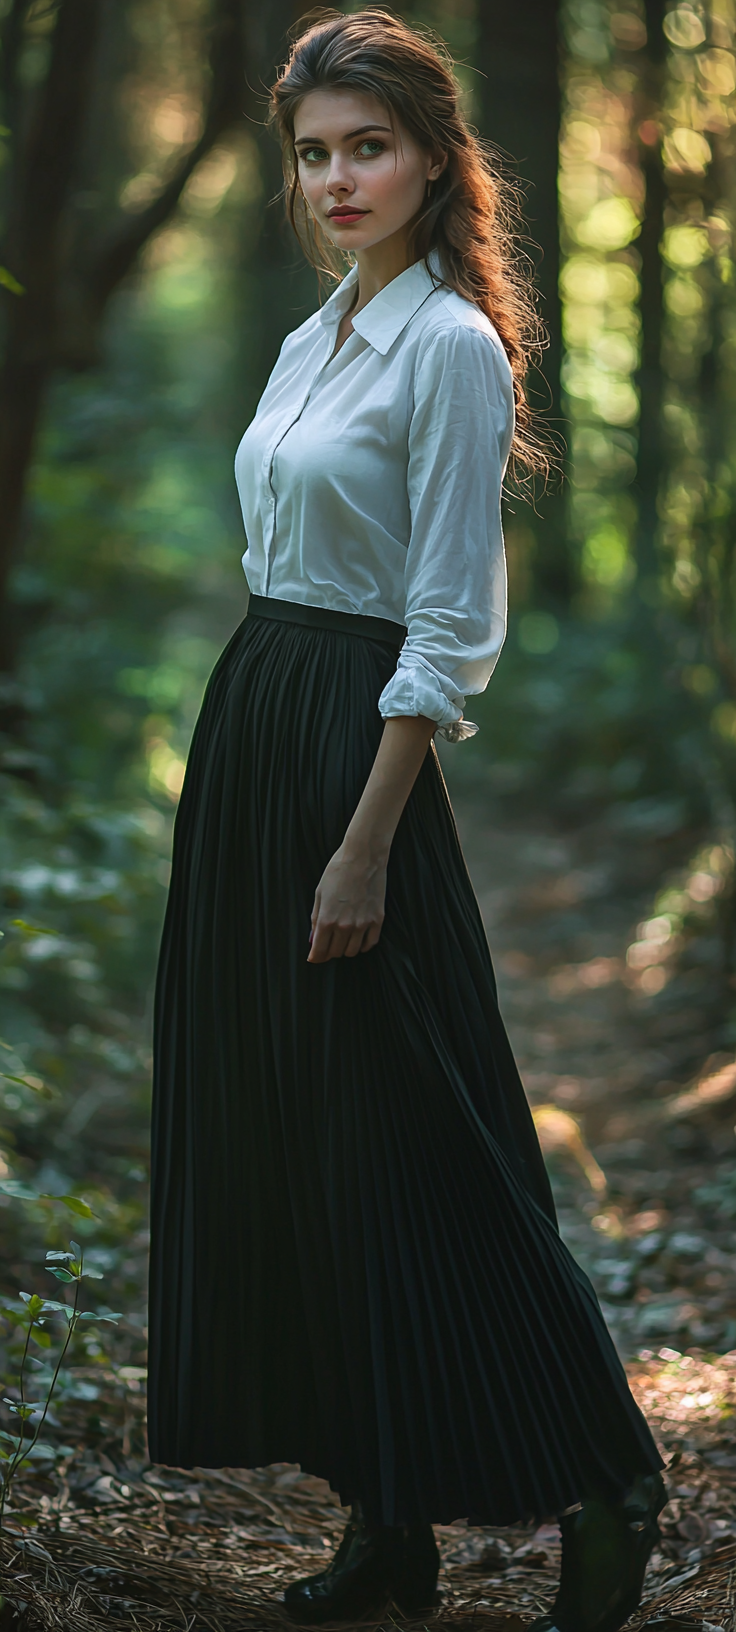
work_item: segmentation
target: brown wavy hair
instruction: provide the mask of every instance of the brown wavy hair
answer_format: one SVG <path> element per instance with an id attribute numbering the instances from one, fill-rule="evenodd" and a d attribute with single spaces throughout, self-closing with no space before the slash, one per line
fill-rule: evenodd
<path id="1" fill-rule="evenodd" d="M 529 268 L 517 246 L 518 201 L 513 187 L 501 177 L 492 155 L 469 127 L 460 106 L 460 92 L 444 42 L 426 30 L 414 28 L 384 9 L 368 8 L 352 14 L 324 11 L 299 34 L 271 92 L 269 120 L 276 127 L 282 143 L 287 216 L 308 259 L 320 271 L 339 277 L 344 271 L 344 260 L 309 213 L 299 183 L 294 137 L 295 113 L 304 96 L 316 89 L 348 88 L 375 96 L 421 147 L 436 155 L 447 154 L 447 166 L 431 187 L 411 230 L 413 259 L 426 259 L 433 250 L 439 258 L 442 282 L 482 310 L 496 327 L 513 372 L 516 422 L 512 453 L 517 471 L 548 473 L 549 455 L 535 426 L 524 386 L 529 367 L 538 362 L 546 337 L 536 309 Z"/>

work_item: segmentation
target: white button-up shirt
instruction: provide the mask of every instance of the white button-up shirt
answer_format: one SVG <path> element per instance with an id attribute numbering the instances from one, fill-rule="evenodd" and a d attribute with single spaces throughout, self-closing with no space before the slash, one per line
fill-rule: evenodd
<path id="1" fill-rule="evenodd" d="M 355 296 L 357 268 L 353 268 L 324 306 L 286 339 L 255 416 L 236 452 L 236 476 L 248 543 L 242 562 L 250 589 L 259 595 L 395 621 L 409 630 L 395 672 L 378 700 L 382 716 L 423 714 L 445 728 L 461 718 L 466 695 L 484 691 L 503 643 L 506 624 L 506 575 L 500 511 L 501 487 L 514 430 L 511 368 L 494 327 L 474 305 L 435 283 L 423 260 L 404 271 L 353 317 L 354 330 L 335 356 L 336 329 Z"/>

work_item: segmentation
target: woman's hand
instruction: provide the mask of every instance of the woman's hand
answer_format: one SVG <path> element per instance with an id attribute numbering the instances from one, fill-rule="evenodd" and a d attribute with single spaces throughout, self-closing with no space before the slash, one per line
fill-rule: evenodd
<path id="1" fill-rule="evenodd" d="M 437 725 L 423 716 L 401 716 L 387 719 L 378 752 L 360 800 L 342 844 L 327 865 L 317 888 L 312 915 L 310 962 L 319 964 L 335 957 L 352 956 L 369 950 L 378 943 L 384 918 L 387 862 L 395 830 Z"/>
<path id="2" fill-rule="evenodd" d="M 311 946 L 308 961 L 318 963 L 345 956 L 350 958 L 377 945 L 383 923 L 386 885 L 386 860 L 372 861 L 365 853 L 350 854 L 344 842 L 327 865 L 316 891 L 312 917 Z"/>

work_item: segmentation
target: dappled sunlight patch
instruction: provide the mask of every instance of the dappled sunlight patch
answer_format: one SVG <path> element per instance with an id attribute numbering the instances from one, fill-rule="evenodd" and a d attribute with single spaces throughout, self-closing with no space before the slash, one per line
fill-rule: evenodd
<path id="1" fill-rule="evenodd" d="M 610 588 L 619 587 L 633 578 L 633 567 L 629 555 L 626 535 L 621 529 L 608 524 L 588 534 L 584 542 L 581 565 L 584 580 Z M 636 417 L 638 402 L 620 397 L 617 402 L 609 401 L 607 417 L 611 423 L 628 423 Z"/>
<path id="2" fill-rule="evenodd" d="M 640 410 L 637 376 L 641 345 L 639 256 L 631 248 L 640 234 L 644 203 L 644 181 L 635 141 L 635 79 L 629 69 L 630 55 L 646 41 L 646 25 L 633 9 L 612 12 L 604 4 L 587 6 L 585 26 L 581 26 L 582 9 L 571 2 L 564 10 L 568 48 L 559 182 L 564 256 L 561 278 L 565 351 L 562 378 L 571 424 L 572 476 L 570 511 L 573 532 L 580 544 L 583 581 L 596 605 L 620 596 L 633 579 L 632 539 L 636 516 L 626 490 L 636 473 L 636 431 Z"/>
<path id="3" fill-rule="evenodd" d="M 555 969 L 548 978 L 548 985 L 550 993 L 553 997 L 564 998 L 575 992 L 597 990 L 622 979 L 623 965 L 620 958 L 598 956 L 579 964 L 568 964 Z"/>
<path id="4" fill-rule="evenodd" d="M 712 158 L 711 148 L 707 139 L 700 133 L 688 128 L 675 128 L 663 143 L 663 157 L 667 169 L 674 172 L 704 174 Z M 687 261 L 683 262 L 674 257 L 673 264 L 698 264 Z"/>
<path id="5" fill-rule="evenodd" d="M 533 1107 L 533 1119 L 545 1159 L 562 1156 L 572 1160 L 579 1167 L 593 1192 L 599 1198 L 605 1194 L 607 1187 L 606 1177 L 586 1143 L 577 1119 L 559 1106 L 552 1104 L 543 1104 Z"/>
<path id="6" fill-rule="evenodd" d="M 627 949 L 625 978 L 631 988 L 645 996 L 658 995 L 678 971 L 678 960 L 694 936 L 710 926 L 718 909 L 718 902 L 729 884 L 733 867 L 733 854 L 729 845 L 711 844 L 696 852 L 687 866 L 655 896 L 655 914 L 637 925 L 636 936 Z"/>
<path id="7" fill-rule="evenodd" d="M 716 1071 L 703 1076 L 694 1088 L 676 1097 L 668 1103 L 667 1114 L 672 1118 L 688 1116 L 694 1111 L 718 1106 L 736 1096 L 736 1062 L 732 1061 L 727 1063 Z"/>
<path id="8" fill-rule="evenodd" d="M 149 771 L 149 784 L 153 792 L 163 792 L 174 802 L 178 801 L 183 785 L 186 766 L 184 761 L 179 757 L 166 739 L 159 737 L 151 737 L 147 742 L 146 749 Z"/>
<path id="9" fill-rule="evenodd" d="M 736 1415 L 736 1350 L 720 1356 L 707 1357 L 688 1354 L 666 1346 L 655 1352 L 642 1349 L 637 1363 L 632 1361 L 631 1374 L 632 1388 L 645 1414 L 656 1423 L 661 1432 L 680 1438 L 701 1428 L 716 1429 L 731 1423 Z M 736 1468 L 736 1455 L 732 1461 Z"/>
<path id="10" fill-rule="evenodd" d="M 666 984 L 669 976 L 668 962 L 675 956 L 679 946 L 678 938 L 673 931 L 671 920 L 662 915 L 638 925 L 637 939 L 628 947 L 626 957 L 627 972 L 632 985 L 649 996 L 662 990 Z"/>

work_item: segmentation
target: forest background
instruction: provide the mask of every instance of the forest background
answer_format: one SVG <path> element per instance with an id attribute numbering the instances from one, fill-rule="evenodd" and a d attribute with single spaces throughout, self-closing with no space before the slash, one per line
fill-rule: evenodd
<path id="1" fill-rule="evenodd" d="M 0 950 L 0 1261 L 11 1308 L 48 1248 L 66 1246 L 64 1195 L 84 1199 L 73 1223 L 124 1322 L 109 1339 L 91 1327 L 75 1339 L 77 1361 L 123 1368 L 132 1380 L 144 1362 L 151 989 L 175 813 L 190 735 L 209 670 L 247 605 L 232 457 L 285 334 L 315 308 L 320 292 L 281 221 L 279 152 L 263 127 L 266 93 L 301 8 L 275 0 L 1 0 L 0 511 L 3 946 Z M 530 815 L 563 838 L 596 823 L 648 857 L 642 906 L 624 927 L 625 977 L 647 1025 L 684 1008 L 697 984 L 698 1013 L 664 1094 L 717 1078 L 728 1102 L 736 1037 L 736 249 L 736 0 L 518 0 L 430 0 L 396 9 L 439 32 L 455 57 L 470 118 L 521 185 L 527 244 L 551 341 L 530 389 L 559 446 L 565 481 L 532 498 L 510 490 L 504 503 L 512 598 L 509 643 L 487 695 L 471 703 L 481 734 L 444 758 L 458 802 L 520 829 Z M 713 1167 L 709 1204 L 726 1248 L 736 1210 L 730 1115 L 708 1153 Z M 720 1351 L 736 1345 L 736 1324 L 723 1296 L 690 1332 Z M 616 1242 L 604 1279 L 613 1300 L 632 1291 Z M 591 960 L 581 985 L 606 985 L 605 960 Z M 661 1250 L 654 1213 L 638 1234 Z M 616 1238 L 615 1207 L 599 1228 Z"/>

